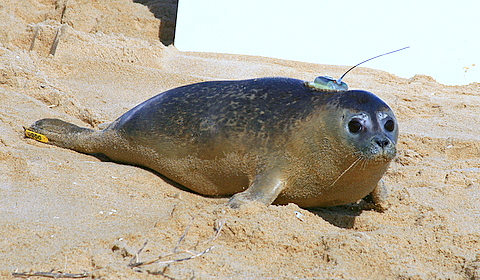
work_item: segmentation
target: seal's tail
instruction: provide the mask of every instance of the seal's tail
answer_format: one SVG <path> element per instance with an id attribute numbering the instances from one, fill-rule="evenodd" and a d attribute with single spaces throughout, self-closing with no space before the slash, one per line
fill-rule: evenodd
<path id="1" fill-rule="evenodd" d="M 50 119 L 48 118 L 39 120 L 32 124 L 29 128 L 25 128 L 25 135 L 30 138 L 34 139 L 38 141 L 85 153 L 99 153 L 98 149 L 100 142 L 100 136 L 99 138 L 100 131 L 80 127 L 71 123 L 66 122 L 59 119 Z"/>

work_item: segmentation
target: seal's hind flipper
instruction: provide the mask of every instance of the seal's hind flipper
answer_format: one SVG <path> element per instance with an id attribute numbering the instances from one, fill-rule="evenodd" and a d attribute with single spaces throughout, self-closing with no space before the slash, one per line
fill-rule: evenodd
<path id="1" fill-rule="evenodd" d="M 36 140 L 42 142 L 74 150 L 85 153 L 96 153 L 95 145 L 96 141 L 92 137 L 97 131 L 87 128 L 83 128 L 71 123 L 69 123 L 59 119 L 52 119 L 48 118 L 39 120 L 34 123 L 29 127 L 25 129 L 25 136 Z"/>

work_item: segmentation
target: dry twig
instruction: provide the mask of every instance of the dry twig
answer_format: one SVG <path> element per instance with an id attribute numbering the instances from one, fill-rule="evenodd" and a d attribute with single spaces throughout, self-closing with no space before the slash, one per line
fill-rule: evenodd
<path id="1" fill-rule="evenodd" d="M 82 278 L 91 277 L 93 273 L 89 272 L 80 273 L 76 274 L 72 273 L 54 272 L 53 270 L 49 272 L 16 272 L 12 273 L 12 276 L 17 277 L 25 277 L 23 278 L 36 276 L 40 277 L 53 278 L 57 279 L 60 278 Z"/>
<path id="2" fill-rule="evenodd" d="M 160 264 L 171 264 L 176 262 L 180 262 L 190 260 L 201 256 L 207 253 L 212 250 L 214 246 L 208 248 L 201 252 L 197 253 L 193 251 L 194 246 L 188 249 L 182 250 L 178 250 L 178 248 L 187 235 L 190 226 L 188 226 L 185 231 L 179 239 L 176 246 L 172 252 L 170 253 L 159 256 L 157 258 L 147 261 L 139 261 L 139 255 L 147 243 L 145 242 L 142 248 L 138 251 L 136 255 L 130 262 L 128 266 L 133 268 L 148 265 L 155 263 Z M 219 221 L 216 226 L 215 233 L 213 237 L 202 243 L 205 244 L 211 242 L 219 236 L 224 224 L 224 221 Z M 181 254 L 188 254 L 188 256 L 180 258 L 179 257 L 169 260 L 162 260 L 169 257 L 176 256 Z"/>
<path id="3" fill-rule="evenodd" d="M 60 17 L 60 24 L 64 24 L 64 19 L 65 13 L 67 8 L 68 0 L 65 0 L 62 4 L 64 5 L 60 8 L 62 9 Z"/>
<path id="4" fill-rule="evenodd" d="M 50 55 L 54 56 L 56 52 L 60 39 L 63 35 L 67 26 L 68 25 L 64 24 L 57 30 L 55 38 L 50 50 Z"/>
<path id="5" fill-rule="evenodd" d="M 38 35 L 40 27 L 38 26 L 40 25 L 35 25 L 34 27 L 34 31 L 31 43 L 29 50 L 30 51 L 32 51 L 34 48 L 36 39 Z"/>

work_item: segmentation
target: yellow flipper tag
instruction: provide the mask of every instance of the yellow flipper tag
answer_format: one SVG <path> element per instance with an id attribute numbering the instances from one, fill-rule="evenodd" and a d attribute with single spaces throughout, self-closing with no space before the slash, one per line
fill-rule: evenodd
<path id="1" fill-rule="evenodd" d="M 32 131 L 27 129 L 25 129 L 25 136 L 41 142 L 46 143 L 49 141 L 47 137 L 46 136 Z"/>

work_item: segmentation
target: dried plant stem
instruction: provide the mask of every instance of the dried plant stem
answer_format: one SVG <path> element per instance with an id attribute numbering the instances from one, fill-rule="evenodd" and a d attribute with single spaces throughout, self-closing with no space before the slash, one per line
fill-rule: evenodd
<path id="1" fill-rule="evenodd" d="M 55 38 L 50 50 L 50 55 L 54 56 L 56 52 L 60 39 L 63 35 L 67 26 L 68 25 L 63 25 L 57 30 Z"/>
<path id="2" fill-rule="evenodd" d="M 207 253 L 212 250 L 215 246 L 212 246 L 201 252 L 197 253 L 192 250 L 194 246 L 188 249 L 182 250 L 178 250 L 178 248 L 187 235 L 190 226 L 188 226 L 185 231 L 179 239 L 176 246 L 172 252 L 167 254 L 162 255 L 154 259 L 147 261 L 138 261 L 140 252 L 143 250 L 147 242 L 145 242 L 141 249 L 137 253 L 127 266 L 132 267 L 138 267 L 148 265 L 155 263 L 160 264 L 169 264 L 193 259 L 201 256 Z M 214 236 L 208 240 L 202 243 L 204 244 L 211 242 L 219 236 L 225 222 L 223 221 L 218 222 L 216 227 Z M 182 254 L 188 254 L 188 256 L 181 258 L 177 258 L 170 260 L 162 260 L 169 257 L 175 256 Z"/>
<path id="3" fill-rule="evenodd" d="M 53 270 L 49 272 L 20 272 L 22 273 L 16 272 L 12 273 L 12 276 L 17 277 L 31 277 L 36 276 L 40 277 L 53 278 L 57 279 L 58 278 L 82 278 L 91 277 L 92 273 L 91 272 L 87 272 L 75 274 L 71 273 L 55 272 L 53 272 Z"/>
<path id="4" fill-rule="evenodd" d="M 36 39 L 38 35 L 40 27 L 37 25 L 36 24 L 34 28 L 34 32 L 33 36 L 29 50 L 30 51 L 32 51 L 34 48 Z"/>
<path id="5" fill-rule="evenodd" d="M 60 22 L 62 24 L 64 24 L 64 16 L 67 8 L 67 4 L 68 0 L 66 0 L 63 2 L 62 13 L 61 11 Z"/>

